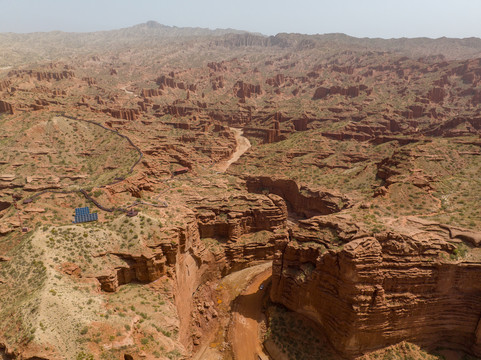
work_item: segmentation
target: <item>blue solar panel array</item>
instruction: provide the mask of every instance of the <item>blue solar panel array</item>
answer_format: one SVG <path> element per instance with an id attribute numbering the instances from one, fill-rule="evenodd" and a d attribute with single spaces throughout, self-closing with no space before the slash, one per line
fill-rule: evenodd
<path id="1" fill-rule="evenodd" d="M 89 212 L 89 207 L 84 207 L 80 208 L 76 208 L 75 211 L 75 216 L 81 215 L 85 215 L 89 214 L 90 210 Z"/>
<path id="2" fill-rule="evenodd" d="M 74 223 L 81 223 L 93 221 L 97 221 L 98 219 L 98 214 L 96 213 L 90 213 L 88 206 L 83 208 L 76 208 L 75 211 L 75 218 Z"/>

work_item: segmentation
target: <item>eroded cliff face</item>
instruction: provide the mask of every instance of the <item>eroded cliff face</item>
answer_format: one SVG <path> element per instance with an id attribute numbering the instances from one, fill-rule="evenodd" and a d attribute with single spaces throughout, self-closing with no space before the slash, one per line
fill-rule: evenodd
<path id="1" fill-rule="evenodd" d="M 107 229 L 93 226 L 88 230 L 78 225 L 37 229 L 31 236 L 32 249 L 47 247 L 48 251 L 39 251 L 41 261 L 22 261 L 27 266 L 47 269 L 41 280 L 32 281 L 22 280 L 18 284 L 35 284 L 33 291 L 41 292 L 48 300 L 61 302 L 65 298 L 55 293 L 63 291 L 51 284 L 60 279 L 70 286 L 88 283 L 89 293 L 93 300 L 83 299 L 95 319 L 93 311 L 102 303 L 99 299 L 115 299 L 134 289 L 158 289 L 152 293 L 157 297 L 166 292 L 165 307 L 169 307 L 169 331 L 175 331 L 177 335 L 168 343 L 188 353 L 194 348 L 195 335 L 204 331 L 204 327 L 215 328 L 217 309 L 216 297 L 207 302 L 205 294 L 214 294 L 217 282 L 222 277 L 235 271 L 273 258 L 276 241 L 287 241 L 287 212 L 285 202 L 276 195 L 263 195 L 234 191 L 230 196 L 188 197 L 187 206 L 173 206 L 162 208 L 153 216 L 141 213 L 134 217 L 121 216 L 110 223 Z M 27 329 L 36 329 L 40 344 L 47 338 L 42 327 L 36 324 L 48 322 L 41 316 L 47 316 L 42 312 L 40 317 L 19 318 L 18 322 Z M 209 318 L 199 325 L 198 318 L 193 317 L 194 309 L 200 303 L 208 307 Z M 50 346 L 55 355 L 48 354 L 48 358 L 52 358 L 66 351 L 61 343 Z M 5 340 L 5 348 L 15 348 L 17 340 L 11 338 Z M 15 353 L 16 358 L 21 358 L 30 347 L 25 347 Z M 72 253 L 71 243 L 77 241 L 79 245 L 78 253 Z M 11 284 L 16 270 L 12 270 L 12 276 L 7 274 L 5 281 Z M 12 263 L 7 269 L 16 269 L 17 265 Z M 87 323 L 89 327 L 97 326 L 95 322 Z M 72 320 L 71 327 L 79 326 Z M 135 283 L 149 285 L 136 287 Z M 132 308 L 126 305 L 126 311 Z M 106 319 L 99 319 L 99 324 Z"/>
<path id="2" fill-rule="evenodd" d="M 132 251 L 121 250 L 108 252 L 96 256 L 110 256 L 116 260 L 111 263 L 119 265 L 102 271 L 97 277 L 103 291 L 112 292 L 117 291 L 120 286 L 131 282 L 150 283 L 165 275 L 176 277 L 182 283 L 189 283 L 189 288 L 197 286 L 208 278 L 223 276 L 257 261 L 269 260 L 273 258 L 276 240 L 287 240 L 286 222 L 287 218 L 287 209 L 284 200 L 277 195 L 237 194 L 227 198 L 193 199 L 186 201 L 193 211 L 185 214 L 182 225 L 167 230 L 160 236 L 144 239 L 144 246 Z"/>
<path id="3" fill-rule="evenodd" d="M 307 187 L 298 185 L 294 180 L 262 176 L 248 177 L 245 178 L 248 191 L 254 193 L 259 193 L 268 192 L 282 197 L 291 207 L 294 212 L 302 215 L 308 217 L 316 215 L 325 215 L 338 212 L 349 205 L 349 199 L 339 194 L 320 190 L 313 190 Z"/>
<path id="4" fill-rule="evenodd" d="M 167 275 L 175 280 L 175 302 L 180 323 L 179 332 L 179 339 L 188 349 L 191 345 L 192 327 L 191 328 L 193 299 L 198 288 L 208 282 L 261 261 L 273 259 L 276 241 L 287 241 L 286 221 L 288 216 L 285 202 L 278 195 L 236 194 L 229 197 L 192 199 L 187 202 L 193 211 L 185 214 L 182 225 L 164 231 L 161 237 L 143 240 L 145 246 L 130 252 L 112 252 L 107 255 L 116 259 L 111 263 L 119 265 L 103 270 L 102 274 L 97 276 L 103 291 L 112 292 L 119 290 L 120 286 L 132 282 L 151 283 Z"/>
<path id="5" fill-rule="evenodd" d="M 113 268 L 108 269 L 106 274 L 98 275 L 96 279 L 100 282 L 101 290 L 108 292 L 114 292 L 118 290 L 120 286 L 133 282 L 148 283 L 155 281 L 166 274 L 173 275 L 172 268 L 176 264 L 179 247 L 178 240 L 187 238 L 180 230 L 179 233 L 172 237 L 171 243 L 160 243 L 157 248 L 153 249 L 146 248 L 142 253 L 134 253 L 124 252 L 112 253 L 112 255 L 118 258 L 122 264 Z"/>
<path id="6" fill-rule="evenodd" d="M 204 244 L 200 239 L 197 223 L 193 218 L 180 233 L 179 244 L 175 258 L 174 271 L 174 275 L 176 286 L 176 305 L 180 323 L 179 340 L 189 348 L 191 334 L 190 323 L 193 303 L 192 298 L 198 286 L 210 278 L 212 278 L 216 275 L 212 268 L 214 261 L 213 255 L 205 248 Z"/>
<path id="7" fill-rule="evenodd" d="M 14 109 L 13 105 L 5 101 L 0 100 L 0 113 L 3 113 L 14 114 Z"/>
<path id="8" fill-rule="evenodd" d="M 430 348 L 441 346 L 465 351 L 477 356 L 481 355 L 481 335 L 479 322 L 481 315 L 481 262 L 476 257 L 477 249 L 472 250 L 465 256 L 468 246 L 457 238 L 451 238 L 450 233 L 437 227 L 435 232 L 422 230 L 412 231 L 388 231 L 371 236 L 339 216 L 327 220 L 319 218 L 301 225 L 301 229 L 292 231 L 291 240 L 277 243 L 274 261 L 271 299 L 314 320 L 324 329 L 329 340 L 336 350 L 344 356 L 351 358 L 373 350 L 403 341 L 407 341 Z M 318 231 L 317 240 L 303 235 L 307 228 Z"/>
<path id="9" fill-rule="evenodd" d="M 209 244 L 209 249 L 215 256 L 216 270 L 223 276 L 248 266 L 255 262 L 273 259 L 276 240 L 287 240 L 286 222 L 287 218 L 287 208 L 283 199 L 277 195 L 271 194 L 266 196 L 253 194 L 234 195 L 227 199 L 213 199 L 194 204 L 201 240 Z"/>

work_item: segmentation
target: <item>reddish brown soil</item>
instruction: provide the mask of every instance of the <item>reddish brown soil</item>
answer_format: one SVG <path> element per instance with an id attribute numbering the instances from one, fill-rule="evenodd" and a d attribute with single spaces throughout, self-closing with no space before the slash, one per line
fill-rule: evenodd
<path id="1" fill-rule="evenodd" d="M 254 278 L 252 282 L 237 299 L 232 310 L 233 314 L 232 323 L 230 330 L 230 337 L 234 355 L 234 359 L 241 359 L 252 360 L 267 359 L 267 355 L 264 352 L 262 345 L 260 324 L 263 319 L 262 306 L 266 291 L 266 287 L 272 274 L 272 268 L 263 272 Z M 265 286 L 261 291 L 260 287 L 261 285 Z"/>
<path id="2" fill-rule="evenodd" d="M 231 341 L 235 357 L 246 360 L 262 353 L 259 338 L 260 305 L 264 292 L 257 287 L 269 274 L 259 276 L 237 300 L 228 342 L 224 333 L 233 295 L 215 285 L 253 265 L 273 260 L 271 300 L 316 322 L 340 355 L 353 358 L 405 342 L 408 353 L 449 345 L 451 350 L 481 357 L 481 227 L 479 170 L 481 166 L 481 39 L 368 40 L 339 35 L 311 36 L 284 34 L 268 37 L 238 32 L 168 28 L 152 22 L 123 30 L 88 34 L 48 34 L 2 35 L 0 81 L 0 349 L 13 357 L 80 358 L 90 351 L 98 357 L 187 358 L 211 345 L 217 357 L 229 354 Z M 72 225 L 73 208 L 85 206 L 99 212 L 99 222 Z M 245 278 L 233 285 L 243 289 Z M 280 333 L 279 347 L 287 343 Z"/>

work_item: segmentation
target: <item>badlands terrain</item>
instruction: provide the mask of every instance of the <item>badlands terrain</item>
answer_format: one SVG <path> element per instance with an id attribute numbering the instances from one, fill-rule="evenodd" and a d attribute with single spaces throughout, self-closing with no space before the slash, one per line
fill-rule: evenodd
<path id="1" fill-rule="evenodd" d="M 271 37 L 239 31 L 168 27 L 150 22 L 121 30 L 82 34 L 68 33 L 0 34 L 0 359 L 241 359 L 473 359 L 481 357 L 481 39 L 359 39 L 340 34 L 319 35 L 279 34 Z M 74 208 L 87 206 L 98 215 L 98 221 L 73 224 Z"/>

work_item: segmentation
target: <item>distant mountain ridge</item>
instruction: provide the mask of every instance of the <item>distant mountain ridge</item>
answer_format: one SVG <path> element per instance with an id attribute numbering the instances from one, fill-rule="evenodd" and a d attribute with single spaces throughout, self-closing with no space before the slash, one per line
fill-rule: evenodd
<path id="1" fill-rule="evenodd" d="M 175 46 L 177 42 L 181 42 L 183 47 L 193 43 L 217 47 L 272 47 L 291 48 L 295 51 L 300 51 L 327 47 L 340 50 L 393 52 L 404 56 L 419 57 L 440 55 L 448 60 L 455 59 L 465 59 L 481 57 L 481 39 L 477 38 L 454 39 L 450 38 L 431 39 L 427 38 L 402 38 L 398 39 L 364 38 L 358 38 L 339 33 L 318 35 L 312 35 L 280 33 L 274 36 L 267 36 L 262 34 L 232 29 L 217 29 L 213 30 L 205 28 L 165 26 L 153 20 L 148 22 L 121 29 L 84 33 L 73 33 L 57 31 L 24 34 L 8 33 L 0 33 L 0 49 L 2 53 L 0 60 L 0 67 L 32 62 L 32 58 L 41 61 L 48 61 L 71 56 L 81 53 L 100 53 L 110 50 L 118 50 L 124 48 L 140 49 L 144 47 L 151 48 L 165 44 Z"/>
<path id="2" fill-rule="evenodd" d="M 481 39 L 473 37 L 460 39 L 443 37 L 436 39 L 432 39 L 424 37 L 416 38 L 383 39 L 381 38 L 357 38 L 345 34 L 339 33 L 316 35 L 310 35 L 286 33 L 280 33 L 274 36 L 261 36 L 249 33 L 242 34 L 226 34 L 223 39 L 216 39 L 216 45 L 235 46 L 269 46 L 292 47 L 298 50 L 327 46 L 347 47 L 353 50 L 384 51 L 397 52 L 409 56 L 415 56 L 419 57 L 426 56 L 441 55 L 448 59 L 464 59 L 481 57 Z"/>
<path id="3" fill-rule="evenodd" d="M 129 32 L 135 31 L 141 33 L 153 33 L 158 35 L 171 37 L 194 36 L 222 36 L 228 34 L 245 34 L 251 32 L 229 28 L 225 29 L 212 29 L 197 27 L 187 27 L 167 26 L 151 20 L 145 23 L 143 23 L 126 28 L 112 31 L 119 31 L 126 30 L 124 31 Z"/>

